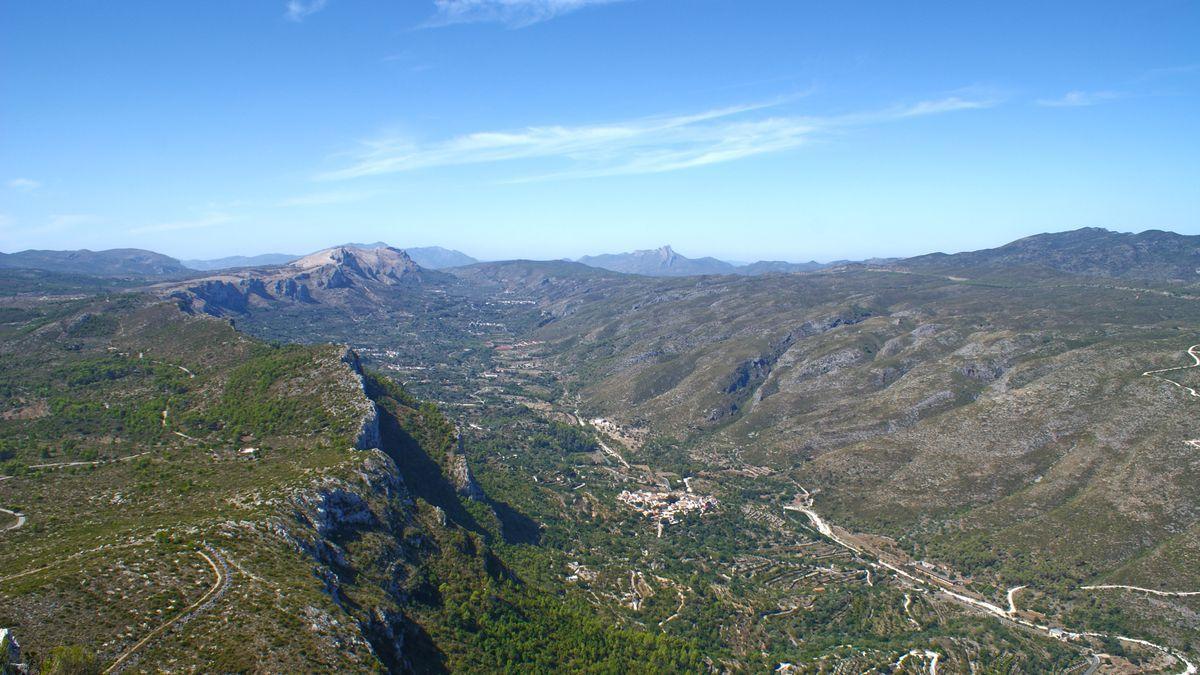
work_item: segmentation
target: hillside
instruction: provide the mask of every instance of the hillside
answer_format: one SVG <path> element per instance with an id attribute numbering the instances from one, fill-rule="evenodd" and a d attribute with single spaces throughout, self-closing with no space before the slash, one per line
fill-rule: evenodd
<path id="1" fill-rule="evenodd" d="M 1072 231 L 1033 235 L 997 248 L 949 255 L 937 253 L 896 262 L 897 268 L 923 271 L 934 270 L 974 270 L 1021 266 L 1042 267 L 1060 272 L 1093 276 L 1193 283 L 1200 282 L 1200 235 L 1191 236 L 1156 230 L 1150 230 L 1138 233 L 1121 233 L 1098 228 L 1083 228 Z"/>
<path id="2" fill-rule="evenodd" d="M 176 259 L 150 251 L 138 249 L 113 249 L 101 251 L 84 250 L 75 251 L 29 250 L 13 253 L 0 253 L 0 268 L 13 268 L 36 269 L 63 273 L 113 277 L 174 277 L 185 276 L 193 272 Z"/>
<path id="3" fill-rule="evenodd" d="M 404 249 L 409 256 L 419 265 L 424 268 L 436 270 L 471 265 L 480 261 L 459 251 L 436 246 L 429 247 L 409 247 Z"/>
<path id="4" fill-rule="evenodd" d="M 20 659 L 36 668 L 67 661 L 111 670 L 302 671 L 379 672 L 494 670 L 511 660 L 569 669 L 581 658 L 613 669 L 648 663 L 665 670 L 695 668 L 687 645 L 670 638 L 606 625 L 585 614 L 574 600 L 556 598 L 506 572 L 500 523 L 457 454 L 454 427 L 432 406 L 421 403 L 384 378 L 362 370 L 353 352 L 329 346 L 269 346 L 241 336 L 220 320 L 183 315 L 172 306 L 136 295 L 90 300 L 13 301 L 3 308 L 0 408 L 0 504 L 12 523 L 0 522 L 0 622 L 20 644 Z"/>
<path id="5" fill-rule="evenodd" d="M 1188 347 L 1200 342 L 1195 298 L 1154 289 L 1112 288 L 1063 276 L 1028 281 L 994 278 L 983 284 L 884 272 L 844 272 L 793 277 L 654 282 L 616 292 L 603 301 L 587 303 L 534 331 L 540 361 L 553 361 L 586 414 L 672 438 L 688 447 L 692 469 L 705 473 L 762 467 L 764 486 L 793 480 L 820 493 L 816 503 L 849 527 L 896 538 L 898 545 L 972 575 L 983 588 L 1026 583 L 1059 588 L 1060 612 L 1081 598 L 1066 589 L 1114 579 L 1141 587 L 1197 588 L 1200 578 L 1188 564 L 1200 549 L 1200 493 L 1196 492 L 1193 397 L 1143 371 L 1189 365 Z M 1190 600 L 1179 598 L 1167 633 L 1196 635 Z M 1125 607 L 1127 626 L 1146 625 L 1145 608 Z M 546 295 L 545 307 L 572 306 L 570 300 Z M 1179 382 L 1196 387 L 1192 371 L 1182 370 Z"/>

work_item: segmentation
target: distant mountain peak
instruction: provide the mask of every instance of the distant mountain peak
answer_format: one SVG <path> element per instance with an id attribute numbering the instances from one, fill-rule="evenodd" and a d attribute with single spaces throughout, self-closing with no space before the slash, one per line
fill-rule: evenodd
<path id="1" fill-rule="evenodd" d="M 289 263 L 288 267 L 311 273 L 327 270 L 332 288 L 339 284 L 345 285 L 354 277 L 360 277 L 388 284 L 397 283 L 406 276 L 421 269 L 405 251 L 389 247 L 362 248 L 344 245 L 322 250 Z"/>
<path id="2" fill-rule="evenodd" d="M 678 253 L 668 244 L 655 249 L 638 250 L 627 253 L 580 257 L 578 262 L 590 266 L 618 272 L 651 276 L 681 276 L 727 274 L 753 275 L 771 273 L 807 272 L 822 268 L 821 264 L 813 262 L 796 264 L 777 261 L 752 263 L 748 265 L 738 265 L 711 257 L 689 258 Z"/>

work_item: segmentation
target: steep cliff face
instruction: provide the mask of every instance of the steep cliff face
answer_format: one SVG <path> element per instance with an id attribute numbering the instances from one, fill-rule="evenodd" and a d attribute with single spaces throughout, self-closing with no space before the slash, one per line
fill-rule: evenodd
<path id="1" fill-rule="evenodd" d="M 385 576 L 383 582 L 364 583 L 363 578 L 374 578 L 379 570 L 403 570 L 403 561 L 414 554 L 405 550 L 402 542 L 405 529 L 413 522 L 414 508 L 413 500 L 395 463 L 382 450 L 372 449 L 357 469 L 347 474 L 326 477 L 294 493 L 290 503 L 293 513 L 276 519 L 272 530 L 284 541 L 311 560 L 314 576 L 321 580 L 329 597 L 352 620 L 341 624 L 354 627 L 345 637 L 346 641 L 364 641 L 387 672 L 409 672 L 414 668 L 405 651 L 406 618 L 402 607 L 407 599 Z M 370 552 L 357 551 L 354 545 L 365 537 L 376 537 L 385 544 Z"/>
<path id="2" fill-rule="evenodd" d="M 347 346 L 340 360 L 350 368 L 352 374 L 357 380 L 359 389 L 363 394 L 361 401 L 362 414 L 358 432 L 356 435 L 354 447 L 361 450 L 381 447 L 382 443 L 379 411 L 376 403 L 367 394 L 362 365 L 357 353 Z"/>
<path id="3" fill-rule="evenodd" d="M 431 566 L 446 565 L 485 577 L 498 567 L 487 552 L 477 526 L 458 499 L 484 500 L 484 494 L 472 475 L 454 428 L 435 408 L 421 404 L 393 384 L 364 371 L 356 353 L 346 348 L 340 357 L 361 396 L 355 405 L 361 421 L 353 455 L 348 464 L 292 491 L 269 530 L 311 563 L 312 572 L 343 617 L 330 616 L 314 623 L 339 627 L 339 640 L 367 646 L 384 671 L 393 672 L 436 670 L 429 660 L 436 652 L 414 612 L 414 583 L 420 596 L 420 581 Z"/>
<path id="4" fill-rule="evenodd" d="M 464 455 L 459 451 L 454 451 L 448 459 L 450 478 L 455 487 L 458 494 L 474 501 L 482 501 L 485 497 L 483 490 L 477 483 Z"/>

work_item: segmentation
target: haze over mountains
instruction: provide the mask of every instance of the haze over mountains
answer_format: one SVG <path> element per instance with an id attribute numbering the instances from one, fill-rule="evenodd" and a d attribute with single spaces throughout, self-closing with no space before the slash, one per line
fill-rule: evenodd
<path id="1" fill-rule="evenodd" d="M 0 253 L 0 268 L 18 268 L 35 269 L 74 274 L 87 274 L 101 276 L 177 276 L 187 274 L 190 270 L 176 259 L 155 252 L 138 249 L 112 249 L 101 251 L 92 251 L 84 249 L 73 251 L 43 250 L 29 250 L 13 253 Z"/>
<path id="2" fill-rule="evenodd" d="M 213 259 L 195 259 L 183 260 L 182 264 L 192 270 L 207 271 L 245 267 L 286 264 L 303 256 L 295 254 L 268 253 L 254 256 L 235 256 Z M 479 261 L 461 252 L 436 246 L 430 247 L 413 247 L 404 249 L 411 258 L 422 267 L 429 269 L 441 269 L 472 264 Z M 386 243 L 376 242 L 372 244 L 346 244 L 346 246 L 366 249 L 371 248 L 388 247 Z"/>
<path id="3" fill-rule="evenodd" d="M 791 263 L 779 261 L 761 261 L 746 265 L 739 265 L 709 257 L 692 259 L 678 254 L 669 245 L 652 250 L 642 250 L 619 254 L 607 254 L 581 257 L 578 262 L 586 265 L 624 273 L 652 276 L 687 276 L 711 274 L 759 274 L 773 272 L 781 273 L 811 271 L 825 267 L 820 263 L 813 261 L 805 263 Z"/>
<path id="4" fill-rule="evenodd" d="M 1034 235 L 995 248 L 951 254 L 934 253 L 908 258 L 878 258 L 859 261 L 840 260 L 827 263 L 766 261 L 737 265 L 711 257 L 687 258 L 666 245 L 658 249 L 581 257 L 578 264 L 625 274 L 665 277 L 732 274 L 752 276 L 771 273 L 803 273 L 856 264 L 930 272 L 945 268 L 972 268 L 977 270 L 999 266 L 1023 266 L 1102 277 L 1124 277 L 1187 282 L 1200 278 L 1200 236 L 1153 230 L 1128 234 L 1093 227 L 1069 231 Z M 114 249 L 103 251 L 24 251 L 0 255 L 0 268 L 22 268 L 115 277 L 196 277 L 199 272 L 282 266 L 301 259 L 304 255 L 272 254 L 180 261 L 162 254 L 139 249 Z M 461 252 L 436 246 L 401 249 L 412 263 L 427 270 L 441 270 L 477 264 L 478 260 Z M 339 247 L 349 250 L 368 250 L 391 247 L 381 241 L 370 244 L 352 243 Z"/>

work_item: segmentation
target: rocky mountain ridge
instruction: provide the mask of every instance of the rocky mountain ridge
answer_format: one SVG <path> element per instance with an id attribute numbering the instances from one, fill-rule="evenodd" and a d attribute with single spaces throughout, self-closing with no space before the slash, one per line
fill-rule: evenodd
<path id="1" fill-rule="evenodd" d="M 282 304 L 369 304 L 388 294 L 387 288 L 445 282 L 449 279 L 444 274 L 420 268 L 404 251 L 392 248 L 360 248 L 340 246 L 319 251 L 281 266 L 232 270 L 179 284 L 169 284 L 156 287 L 158 293 L 174 298 L 186 309 L 216 315 L 243 314 L 252 310 Z"/>

